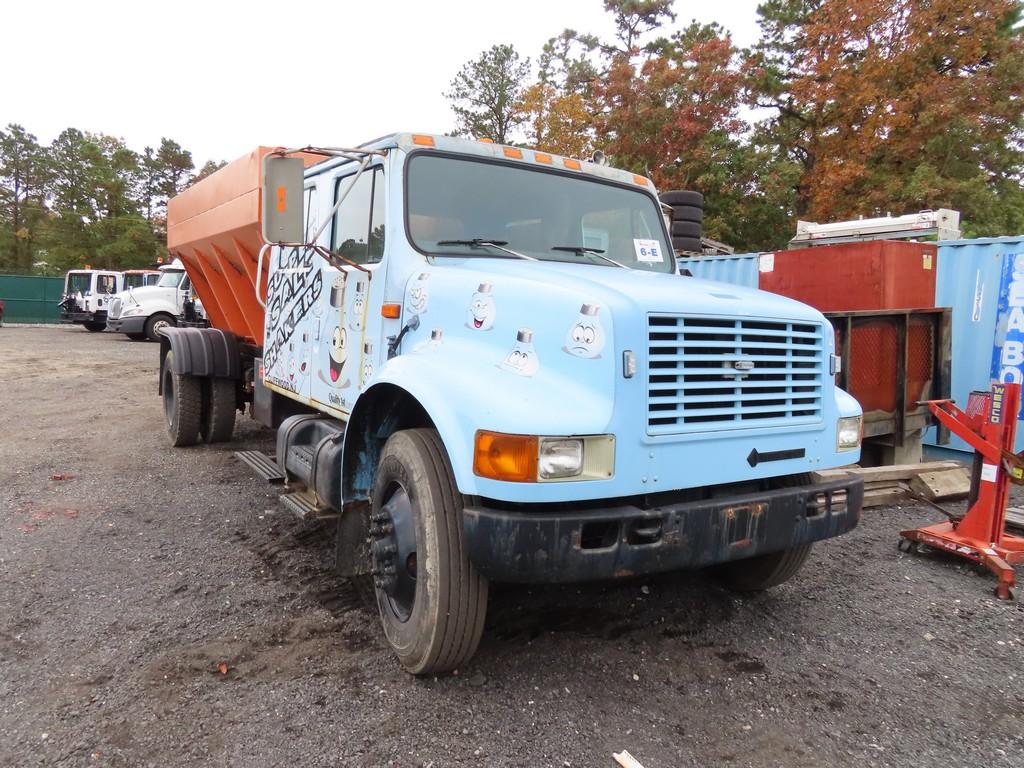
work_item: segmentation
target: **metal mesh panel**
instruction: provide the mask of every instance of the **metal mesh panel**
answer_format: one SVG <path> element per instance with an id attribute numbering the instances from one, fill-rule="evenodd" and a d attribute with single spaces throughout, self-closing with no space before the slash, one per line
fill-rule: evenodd
<path id="1" fill-rule="evenodd" d="M 849 376 L 850 391 L 860 402 L 865 412 L 878 410 L 888 412 L 896 410 L 897 390 L 896 383 L 898 366 L 897 355 L 898 344 L 896 327 L 892 322 L 884 319 L 873 319 L 855 324 L 851 330 Z"/>
<path id="2" fill-rule="evenodd" d="M 932 323 L 926 319 L 912 319 L 908 329 L 907 346 L 907 372 L 906 401 L 908 410 L 912 410 L 914 403 L 920 400 L 932 399 L 932 381 L 934 369 L 935 346 Z"/>

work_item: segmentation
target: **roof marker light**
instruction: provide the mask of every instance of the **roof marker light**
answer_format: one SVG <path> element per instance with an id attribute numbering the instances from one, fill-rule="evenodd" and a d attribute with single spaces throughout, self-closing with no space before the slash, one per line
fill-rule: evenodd
<path id="1" fill-rule="evenodd" d="M 477 139 L 478 142 L 481 143 L 493 144 L 494 143 L 492 139 L 486 137 L 482 137 Z"/>
<path id="2" fill-rule="evenodd" d="M 517 148 L 511 147 L 504 147 L 503 150 L 505 156 L 509 158 L 518 159 L 523 159 L 523 154 L 521 150 Z"/>
<path id="3" fill-rule="evenodd" d="M 644 177 L 639 175 L 634 175 L 633 180 L 636 184 L 645 186 L 648 184 L 648 180 Z"/>
<path id="4" fill-rule="evenodd" d="M 564 158 L 563 161 L 564 166 L 572 170 L 581 170 L 581 163 L 576 160 L 568 158 Z"/>
<path id="5" fill-rule="evenodd" d="M 552 164 L 552 155 L 540 152 L 534 152 L 534 158 L 536 162 L 544 164 Z"/>
<path id="6" fill-rule="evenodd" d="M 412 143 L 419 146 L 434 147 L 435 145 L 435 141 L 433 137 L 428 135 L 412 135 Z"/>

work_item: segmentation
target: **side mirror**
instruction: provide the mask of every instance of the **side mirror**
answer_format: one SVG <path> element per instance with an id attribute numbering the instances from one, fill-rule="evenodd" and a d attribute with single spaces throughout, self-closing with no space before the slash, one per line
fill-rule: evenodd
<path id="1" fill-rule="evenodd" d="M 305 232 L 304 200 L 303 195 L 304 161 L 300 158 L 291 158 L 268 154 L 263 159 L 262 206 L 262 233 L 264 241 L 274 243 L 280 242 L 291 243 L 304 242 Z"/>

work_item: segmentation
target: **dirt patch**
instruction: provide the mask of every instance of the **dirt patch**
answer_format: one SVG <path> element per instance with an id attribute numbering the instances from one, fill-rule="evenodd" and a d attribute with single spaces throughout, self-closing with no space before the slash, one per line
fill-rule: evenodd
<path id="1" fill-rule="evenodd" d="M 71 328 L 4 328 L 0 337 L 0 766 L 210 766 L 611 766 L 611 752 L 627 749 L 649 768 L 685 766 L 1018 766 L 1024 763 L 1024 609 L 991 598 L 992 578 L 948 557 L 906 555 L 895 550 L 898 530 L 937 519 L 935 510 L 914 506 L 870 510 L 854 533 L 816 547 L 805 570 L 789 584 L 761 596 L 737 597 L 703 574 L 678 574 L 611 584 L 545 588 L 493 587 L 483 646 L 469 667 L 451 676 L 418 680 L 402 673 L 350 583 L 335 576 L 330 525 L 300 523 L 278 507 L 277 491 L 256 479 L 231 456 L 234 449 L 273 450 L 273 434 L 241 419 L 232 445 L 169 450 L 156 391 L 157 346 Z"/>

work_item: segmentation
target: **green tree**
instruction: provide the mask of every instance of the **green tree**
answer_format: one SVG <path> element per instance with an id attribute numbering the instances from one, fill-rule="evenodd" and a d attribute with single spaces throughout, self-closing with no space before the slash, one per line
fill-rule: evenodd
<path id="1" fill-rule="evenodd" d="M 772 109 L 773 115 L 762 125 L 781 157 L 799 167 L 794 203 L 796 215 L 823 221 L 941 206 L 962 210 L 967 233 L 999 234 L 1024 231 L 1021 184 L 1022 76 L 1024 72 L 1020 10 L 1018 0 L 852 0 L 767 0 L 759 9 L 762 38 L 749 57 L 751 104 Z"/>
<path id="2" fill-rule="evenodd" d="M 523 60 L 511 45 L 495 45 L 474 60 L 466 63 L 453 80 L 449 90 L 445 94 L 457 119 L 454 135 L 485 138 L 504 144 L 512 141 L 512 132 L 526 119 L 519 106 L 530 70 L 529 59 Z"/>
<path id="3" fill-rule="evenodd" d="M 206 178 L 227 165 L 226 161 L 220 161 L 208 160 L 200 169 L 200 170 L 189 179 L 188 187 Z"/>
<path id="4" fill-rule="evenodd" d="M 46 215 L 46 192 L 49 181 L 49 168 L 42 148 L 35 137 L 18 124 L 9 124 L 5 130 L 0 130 L 0 268 L 21 271 L 30 271 L 34 260 L 35 244 Z"/>

